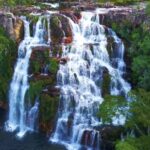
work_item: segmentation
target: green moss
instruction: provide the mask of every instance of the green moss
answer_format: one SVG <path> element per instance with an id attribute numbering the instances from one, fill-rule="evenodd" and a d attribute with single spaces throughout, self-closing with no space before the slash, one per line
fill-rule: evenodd
<path id="1" fill-rule="evenodd" d="M 50 121 L 51 120 L 53 120 L 56 115 L 56 114 L 58 107 L 59 97 L 52 97 L 46 94 L 42 94 L 40 97 L 40 117 L 41 121 L 46 123 Z"/>
<path id="2" fill-rule="evenodd" d="M 41 93 L 44 88 L 48 85 L 52 85 L 53 84 L 53 80 L 50 78 L 48 79 L 40 80 L 34 79 L 36 80 L 32 80 L 31 84 L 30 82 L 30 87 L 28 91 L 28 95 L 27 93 L 29 99 L 34 103 L 35 98 L 40 96 Z"/>
<path id="3" fill-rule="evenodd" d="M 58 17 L 59 16 L 53 16 L 51 19 L 51 23 L 52 27 L 56 27 L 57 26 L 58 27 L 60 23 L 60 21 Z"/>
<path id="4" fill-rule="evenodd" d="M 57 59 L 50 57 L 49 56 L 49 50 L 40 51 L 36 50 L 38 51 L 34 51 L 33 54 L 33 61 L 31 58 L 30 65 L 30 69 L 29 69 L 31 73 L 35 74 L 36 73 L 40 73 L 40 71 L 42 68 L 44 64 L 50 65 L 49 66 L 48 70 L 51 74 L 56 75 L 58 68 L 59 64 Z"/>
<path id="5" fill-rule="evenodd" d="M 17 52 L 17 48 L 16 43 L 9 38 L 5 32 L 3 28 L 0 28 L 0 42 L 1 40 L 0 45 L 0 100 L 4 100 L 3 101 L 7 99 L 7 92 L 9 87 L 9 83 L 11 79 L 13 73 L 13 69 L 16 56 Z"/>
<path id="6" fill-rule="evenodd" d="M 59 17 L 55 15 L 56 16 L 52 16 L 50 21 L 51 23 L 50 22 L 51 34 L 51 38 L 54 43 L 61 43 L 62 41 L 62 37 L 63 39 L 64 34 L 60 26 L 60 18 Z"/>
<path id="7" fill-rule="evenodd" d="M 58 70 L 58 61 L 56 59 L 50 58 L 49 61 L 49 69 L 52 74 L 56 74 Z"/>
<path id="8" fill-rule="evenodd" d="M 118 141 L 116 144 L 116 145 L 115 149 L 118 150 L 149 150 L 149 148 L 150 136 L 142 136 L 138 138 L 131 137 L 127 137 L 124 141 Z"/>

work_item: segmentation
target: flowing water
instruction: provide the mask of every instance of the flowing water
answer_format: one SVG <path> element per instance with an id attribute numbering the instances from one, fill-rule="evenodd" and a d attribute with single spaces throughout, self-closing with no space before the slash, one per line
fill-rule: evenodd
<path id="1" fill-rule="evenodd" d="M 99 106 L 103 101 L 102 93 L 103 91 L 102 86 L 104 83 L 104 72 L 107 71 L 111 79 L 110 84 L 110 89 L 109 93 L 112 95 L 122 95 L 126 97 L 130 89 L 130 86 L 123 78 L 125 72 L 124 51 L 124 44 L 117 36 L 115 32 L 101 25 L 99 21 L 99 15 L 94 12 L 81 12 L 82 17 L 77 24 L 70 18 L 64 15 L 61 15 L 68 19 L 73 33 L 73 41 L 70 45 L 62 44 L 63 53 L 61 58 L 68 58 L 66 64 L 60 64 L 60 66 L 57 75 L 57 82 L 58 86 L 61 90 L 60 99 L 60 103 L 58 111 L 58 116 L 55 130 L 49 141 L 56 143 L 65 145 L 67 149 L 72 150 L 84 149 L 91 150 L 100 150 L 100 133 L 95 128 L 102 123 L 97 117 Z M 36 100 L 34 105 L 27 108 L 25 101 L 25 94 L 29 87 L 28 76 L 29 61 L 33 47 L 42 46 L 46 46 L 51 42 L 50 31 L 50 19 L 47 20 L 48 31 L 47 32 L 44 26 L 43 16 L 41 16 L 36 24 L 34 37 L 30 36 L 30 23 L 24 18 L 22 18 L 24 22 L 25 32 L 24 40 L 20 43 L 18 51 L 18 59 L 15 67 L 12 81 L 10 85 L 9 96 L 9 117 L 5 127 L 9 131 L 16 131 L 18 137 L 23 137 L 26 132 L 35 130 L 37 127 L 37 123 L 39 104 L 38 100 Z M 112 118 L 113 123 L 118 125 L 123 124 L 125 120 L 125 116 L 118 115 L 118 118 Z M 114 46 L 110 55 L 107 49 L 108 41 L 108 36 L 112 37 L 114 41 Z M 41 74 L 48 75 L 47 65 L 45 65 Z M 44 38 L 46 31 L 48 36 L 47 42 Z M 106 35 L 106 29 L 108 33 Z"/>
<path id="2" fill-rule="evenodd" d="M 115 47 L 116 47 L 113 51 L 113 57 L 109 56 L 107 49 L 107 39 L 104 26 L 100 25 L 99 21 L 99 17 L 97 14 L 89 12 L 83 12 L 81 15 L 82 17 L 78 24 L 73 22 L 72 20 L 68 18 L 72 29 L 73 35 L 73 41 L 72 45 L 63 45 L 63 53 L 61 57 L 68 58 L 68 62 L 64 65 L 60 64 L 60 67 L 57 75 L 58 85 L 61 89 L 60 104 L 58 112 L 58 118 L 56 128 L 54 133 L 52 137 L 50 137 L 50 141 L 63 144 L 70 150 L 84 149 L 95 150 L 99 150 L 100 146 L 100 135 L 98 131 L 94 129 L 100 122 L 96 116 L 99 106 L 103 102 L 102 91 L 103 75 L 104 69 L 107 69 L 109 74 L 111 78 L 110 89 L 110 95 L 126 95 L 130 89 L 130 85 L 122 78 L 125 70 L 125 64 L 123 59 L 124 53 L 124 46 L 122 42 L 113 31 L 109 29 L 109 35 L 114 38 Z M 123 124 L 124 120 L 123 115 L 118 118 L 113 118 L 113 122 L 117 124 Z"/>
<path id="3" fill-rule="evenodd" d="M 32 52 L 32 48 L 38 46 L 45 46 L 46 42 L 44 38 L 45 30 L 43 23 L 42 17 L 41 16 L 36 24 L 34 37 L 30 37 L 30 25 L 29 21 L 26 20 L 26 18 L 22 17 L 22 19 L 24 22 L 24 29 L 25 33 L 24 35 L 24 39 L 20 44 L 18 50 L 18 58 L 14 71 L 13 78 L 10 85 L 9 96 L 9 117 L 7 122 L 6 123 L 6 130 L 9 131 L 13 131 L 18 130 L 17 136 L 20 137 L 24 136 L 27 130 L 33 131 L 35 126 L 34 123 L 36 122 L 38 111 L 38 106 L 39 106 L 38 102 L 35 102 L 34 106 L 30 108 L 26 108 L 25 105 L 25 94 L 29 87 L 28 78 L 28 74 L 29 60 Z"/>

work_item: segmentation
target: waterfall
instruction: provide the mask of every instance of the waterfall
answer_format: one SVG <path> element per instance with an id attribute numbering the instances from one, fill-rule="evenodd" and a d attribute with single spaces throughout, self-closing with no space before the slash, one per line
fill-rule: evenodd
<path id="1" fill-rule="evenodd" d="M 76 150 L 84 148 L 88 150 L 100 150 L 100 133 L 94 128 L 101 123 L 100 122 L 97 117 L 96 114 L 99 108 L 99 105 L 103 102 L 102 91 L 103 75 L 104 69 L 107 69 L 109 74 L 111 78 L 110 89 L 110 95 L 122 95 L 126 96 L 130 89 L 130 85 L 123 79 L 123 75 L 125 70 L 125 64 L 123 59 L 124 51 L 124 47 L 123 43 L 112 30 L 109 30 L 109 35 L 113 37 L 116 47 L 114 51 L 114 57 L 111 58 L 107 50 L 107 37 L 105 31 L 105 27 L 101 25 L 100 26 L 98 14 L 91 12 L 82 12 L 81 17 L 78 24 L 73 22 L 70 18 L 65 16 L 69 20 L 73 35 L 73 40 L 72 44 L 68 45 L 62 45 L 63 49 L 62 57 L 69 59 L 66 64 L 60 64 L 60 66 L 57 75 L 57 83 L 61 90 L 59 110 L 58 111 L 58 117 L 56 127 L 54 134 L 50 137 L 50 141 L 62 144 L 66 146 L 70 150 Z M 122 122 L 117 121 L 118 124 L 121 124 Z"/>
<path id="2" fill-rule="evenodd" d="M 36 24 L 34 37 L 30 37 L 30 24 L 25 17 L 21 17 L 24 23 L 24 31 L 25 31 L 24 35 L 24 39 L 20 44 L 18 50 L 18 58 L 16 63 L 12 80 L 10 85 L 9 96 L 9 117 L 7 122 L 6 123 L 6 130 L 9 131 L 13 131 L 17 130 L 18 131 L 17 136 L 19 137 L 23 137 L 27 130 L 33 131 L 34 129 L 34 124 L 37 117 L 38 110 L 38 106 L 39 106 L 38 102 L 35 102 L 34 106 L 30 108 L 26 108 L 25 99 L 26 91 L 27 91 L 29 87 L 28 76 L 28 70 L 30 57 L 32 52 L 32 48 L 39 46 L 46 46 L 47 41 L 44 40 L 45 29 L 43 21 L 43 17 L 39 17 L 39 19 Z M 48 40 L 50 41 L 50 37 Z"/>
<path id="3" fill-rule="evenodd" d="M 131 88 L 129 84 L 123 78 L 126 70 L 126 66 L 124 60 L 124 53 L 125 49 L 122 40 L 118 37 L 114 31 L 100 24 L 98 14 L 94 12 L 81 12 L 81 19 L 76 23 L 70 18 L 64 15 L 61 16 L 68 18 L 72 32 L 73 40 L 72 44 L 62 44 L 62 58 L 66 58 L 67 62 L 59 65 L 59 69 L 57 73 L 57 85 L 60 89 L 60 101 L 56 126 L 53 135 L 48 140 L 65 145 L 70 150 L 86 149 L 89 150 L 100 150 L 100 133 L 96 129 L 97 125 L 101 125 L 101 121 L 97 118 L 97 114 L 100 105 L 104 100 L 102 95 L 103 90 L 102 86 L 104 82 L 104 74 L 106 70 L 111 78 L 109 94 L 114 95 L 122 95 L 126 97 Z M 27 131 L 35 131 L 39 108 L 39 101 L 35 100 L 34 106 L 30 106 L 25 100 L 26 93 L 29 88 L 28 71 L 29 63 L 33 48 L 37 47 L 48 46 L 51 42 L 50 31 L 50 14 L 47 16 L 43 16 L 39 17 L 35 27 L 35 32 L 33 38 L 30 34 L 30 24 L 28 20 L 23 17 L 24 25 L 24 39 L 20 44 L 18 50 L 18 58 L 16 63 L 12 80 L 10 85 L 9 96 L 9 117 L 6 123 L 6 131 L 17 131 L 17 137 L 23 137 Z M 107 36 L 108 35 L 113 38 L 114 42 L 114 46 L 111 55 L 107 48 L 108 42 Z M 125 118 L 124 116 L 118 114 L 119 118 L 112 118 L 113 123 L 117 125 L 124 124 Z M 41 71 L 41 75 L 48 75 L 48 70 L 49 66 L 46 64 Z M 47 22 L 48 29 L 46 32 L 45 23 Z M 107 29 L 108 34 L 105 33 Z M 45 21 L 45 17 L 46 17 L 47 21 Z M 47 37 L 47 40 L 44 38 Z"/>

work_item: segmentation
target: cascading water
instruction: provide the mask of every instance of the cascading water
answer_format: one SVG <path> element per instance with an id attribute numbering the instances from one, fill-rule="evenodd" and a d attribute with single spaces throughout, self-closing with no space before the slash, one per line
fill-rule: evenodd
<path id="1" fill-rule="evenodd" d="M 101 87 L 103 80 L 103 74 L 104 68 L 107 69 L 111 78 L 110 90 L 110 94 L 115 95 L 126 94 L 130 90 L 130 86 L 122 77 L 125 66 L 123 59 L 124 51 L 124 47 L 122 42 L 116 35 L 113 31 L 109 30 L 109 34 L 113 37 L 116 44 L 116 48 L 117 54 L 113 54 L 115 55 L 112 61 L 107 51 L 107 38 L 105 34 L 105 28 L 99 24 L 99 16 L 93 13 L 89 12 L 82 12 L 82 17 L 78 24 L 73 22 L 70 18 L 67 17 L 69 20 L 73 35 L 73 41 L 71 45 L 63 45 L 63 52 L 62 57 L 69 59 L 66 64 L 61 64 L 57 75 L 58 85 L 61 89 L 60 104 L 58 112 L 58 118 L 56 128 L 54 134 L 50 137 L 50 141 L 63 144 L 70 150 L 76 150 L 82 148 L 88 149 L 99 150 L 100 146 L 100 133 L 94 128 L 101 122 L 97 119 L 96 114 L 103 99 L 101 93 Z"/>
<path id="2" fill-rule="evenodd" d="M 109 34 L 114 40 L 114 47 L 111 57 L 107 50 L 107 36 L 105 32 L 106 28 L 99 23 L 99 15 L 93 12 L 82 12 L 82 17 L 77 24 L 68 17 L 63 15 L 68 19 L 72 30 L 73 38 L 72 44 L 67 45 L 63 44 L 62 46 L 63 52 L 62 57 L 67 58 L 67 62 L 65 64 L 61 64 L 57 76 L 57 83 L 61 90 L 59 110 L 58 111 L 58 116 L 56 128 L 54 133 L 50 139 L 50 141 L 63 144 L 70 150 L 77 150 L 82 148 L 89 150 L 99 150 L 100 146 L 100 134 L 95 127 L 100 124 L 100 121 L 96 115 L 100 105 L 103 101 L 102 93 L 103 89 L 102 88 L 104 73 L 106 69 L 111 77 L 110 88 L 110 95 L 123 95 L 127 98 L 127 94 L 130 89 L 130 85 L 122 78 L 125 72 L 125 63 L 123 59 L 124 55 L 124 47 L 123 43 L 111 29 L 107 29 Z M 40 17 L 36 24 L 34 38 L 30 34 L 29 22 L 24 18 L 23 18 L 25 29 L 25 33 L 24 40 L 20 43 L 18 51 L 18 59 L 16 64 L 12 81 L 10 86 L 9 97 L 9 118 L 6 124 L 6 130 L 11 131 L 18 129 L 19 131 L 17 135 L 21 137 L 29 130 L 34 131 L 39 107 L 39 102 L 35 100 L 35 104 L 31 108 L 26 108 L 25 99 L 25 94 L 29 87 L 28 78 L 28 73 L 29 61 L 33 48 L 39 46 L 46 46 L 51 43 L 50 32 L 50 20 L 48 16 L 47 21 L 47 25 L 48 29 L 47 33 L 48 37 L 47 41 L 44 39 L 46 31 L 44 27 L 45 22 L 43 21 L 43 17 Z M 112 118 L 113 124 L 123 124 L 125 119 L 122 115 L 117 118 Z M 43 67 L 41 74 L 46 75 L 48 74 L 48 67 L 47 65 Z"/>
<path id="3" fill-rule="evenodd" d="M 42 17 L 38 17 L 40 18 L 36 24 L 34 37 L 30 37 L 30 32 L 29 21 L 28 21 L 24 18 L 22 18 L 24 22 L 24 31 L 25 29 L 24 39 L 20 44 L 18 50 L 18 59 L 15 68 L 12 81 L 10 85 L 9 96 L 9 117 L 7 122 L 6 123 L 6 130 L 11 131 L 18 129 L 19 131 L 17 134 L 18 137 L 22 137 L 26 132 L 28 130 L 33 131 L 35 126 L 34 124 L 37 117 L 38 109 L 38 102 L 35 102 L 34 106 L 30 108 L 31 109 L 25 107 L 25 94 L 29 87 L 28 78 L 28 74 L 29 60 L 32 52 L 32 48 L 39 46 L 45 46 L 46 42 L 44 38 L 45 30 L 42 19 Z M 50 37 L 48 40 L 50 41 Z"/>

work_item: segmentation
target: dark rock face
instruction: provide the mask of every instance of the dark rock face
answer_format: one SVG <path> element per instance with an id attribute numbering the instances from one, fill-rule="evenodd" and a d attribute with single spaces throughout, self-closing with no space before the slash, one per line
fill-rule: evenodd
<path id="1" fill-rule="evenodd" d="M 6 103 L 5 103 L 2 101 L 0 101 L 0 130 L 3 126 L 4 122 L 6 118 L 6 113 L 7 107 Z"/>
<path id="2" fill-rule="evenodd" d="M 112 26 L 114 23 L 119 24 L 126 22 L 130 22 L 134 27 L 138 26 L 146 20 L 147 18 L 145 14 L 144 10 L 139 10 L 131 8 L 125 8 L 119 9 L 116 8 L 112 9 L 107 13 L 101 14 L 99 15 L 101 24 L 105 25 L 109 27 L 113 27 Z"/>
<path id="3" fill-rule="evenodd" d="M 17 42 L 18 43 L 23 39 L 24 29 L 23 25 L 23 21 L 20 19 L 16 17 L 11 13 L 9 13 L 1 12 L 0 15 L 0 26 L 2 26 L 4 28 L 6 32 L 10 37 L 11 38 Z"/>
<path id="4" fill-rule="evenodd" d="M 124 131 L 124 128 L 121 126 L 105 125 L 102 126 L 96 129 L 100 132 L 101 137 L 100 141 L 101 145 L 100 146 L 102 150 L 114 150 L 115 148 L 115 142 L 118 138 L 119 141 L 121 139 L 121 135 Z"/>

